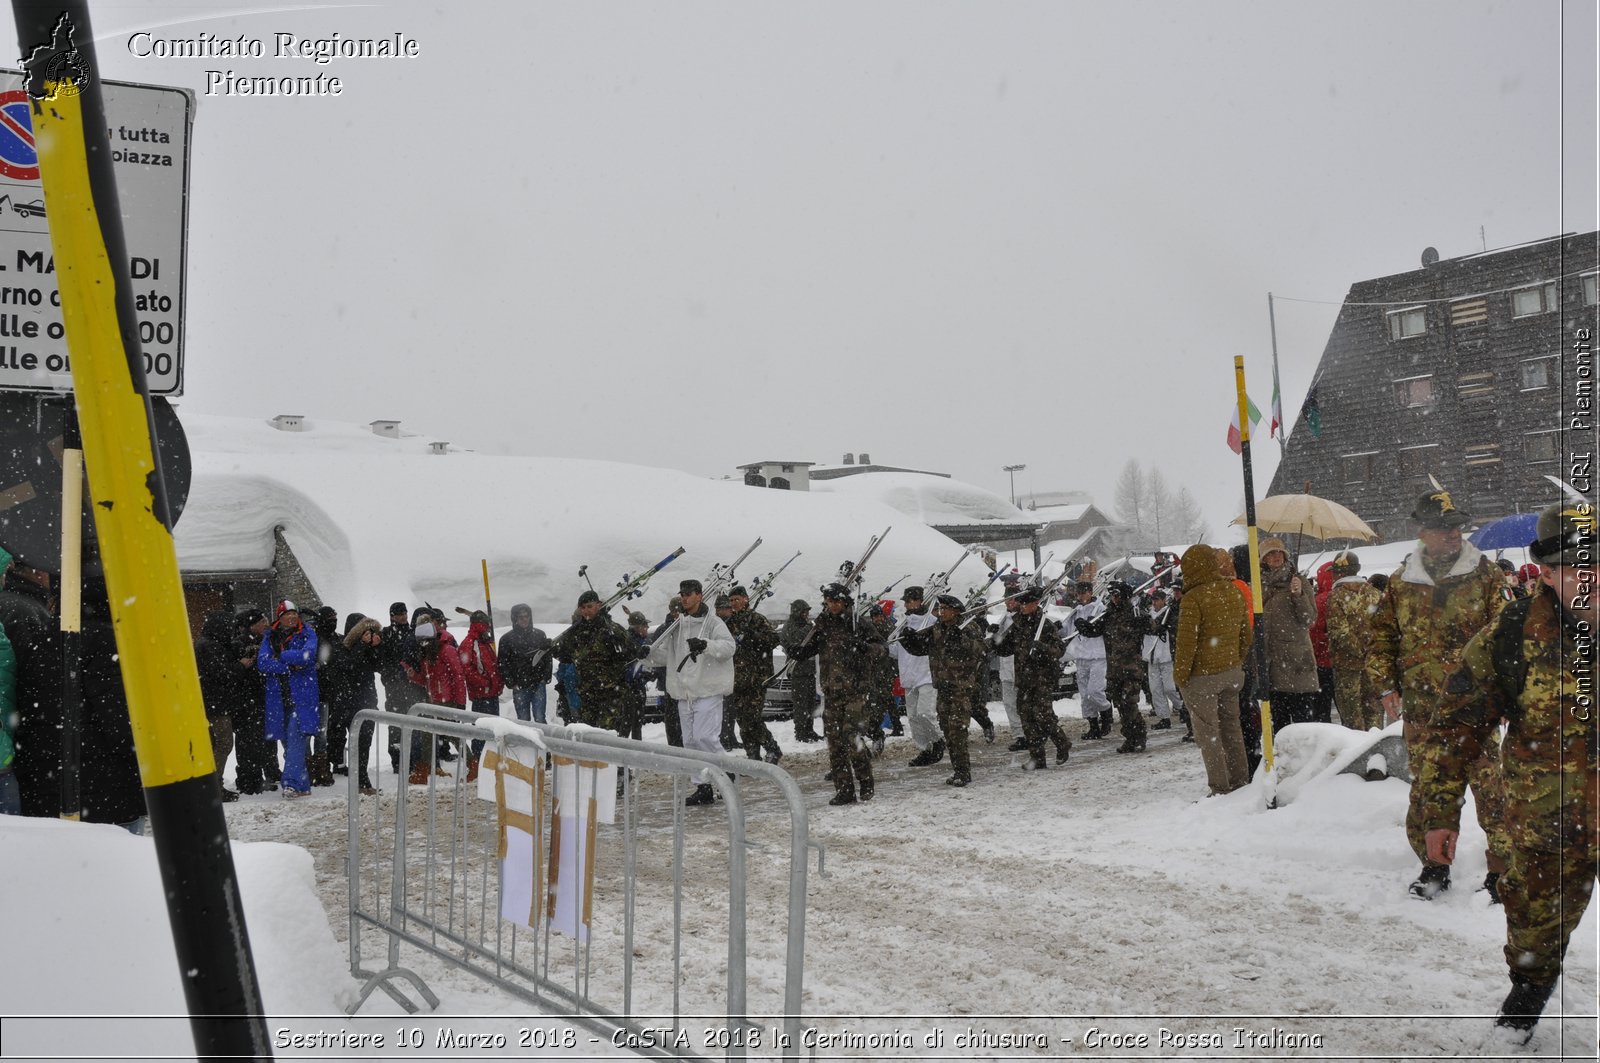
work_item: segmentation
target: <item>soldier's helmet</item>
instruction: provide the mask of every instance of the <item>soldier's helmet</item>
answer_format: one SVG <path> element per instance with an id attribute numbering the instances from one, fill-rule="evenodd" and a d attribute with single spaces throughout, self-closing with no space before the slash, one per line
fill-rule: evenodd
<path id="1" fill-rule="evenodd" d="M 1471 522 L 1471 515 L 1456 506 L 1448 491 L 1438 490 L 1422 494 L 1410 516 L 1425 528 L 1442 529 L 1459 528 Z"/>
<path id="2" fill-rule="evenodd" d="M 1125 581 L 1121 580 L 1113 580 L 1108 583 L 1108 589 L 1113 595 L 1117 595 L 1124 599 L 1131 598 L 1133 591 L 1132 586 Z"/>
<path id="3" fill-rule="evenodd" d="M 1345 550 L 1335 555 L 1332 561 L 1332 570 L 1336 576 L 1342 577 L 1359 573 L 1361 566 L 1360 557 L 1351 551 Z"/>
<path id="4" fill-rule="evenodd" d="M 842 583 L 834 582 L 821 588 L 822 595 L 825 600 L 836 600 L 849 601 L 852 597 L 849 588 Z"/>
<path id="5" fill-rule="evenodd" d="M 1567 501 L 1551 505 L 1541 512 L 1536 525 L 1537 539 L 1529 545 L 1529 555 L 1543 565 L 1594 565 L 1596 560 L 1596 510 L 1593 506 Z"/>

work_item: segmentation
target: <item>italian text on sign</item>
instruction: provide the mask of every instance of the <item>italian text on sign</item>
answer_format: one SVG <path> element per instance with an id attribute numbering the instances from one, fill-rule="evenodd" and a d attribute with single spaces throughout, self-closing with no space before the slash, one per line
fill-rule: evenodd
<path id="1" fill-rule="evenodd" d="M 150 395 L 182 395 L 189 150 L 194 94 L 184 89 L 108 81 L 102 83 L 111 152 L 127 247 L 141 349 Z M 20 72 L 0 69 L 0 390 L 63 391 L 71 389 L 70 366 L 49 233 L 49 211 L 72 206 L 44 202 L 33 138 L 30 101 Z"/>

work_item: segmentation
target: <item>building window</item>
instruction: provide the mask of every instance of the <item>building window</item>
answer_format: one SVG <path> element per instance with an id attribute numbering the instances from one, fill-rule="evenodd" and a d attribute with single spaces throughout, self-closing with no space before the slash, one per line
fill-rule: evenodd
<path id="1" fill-rule="evenodd" d="M 1600 291 L 1597 291 L 1597 284 L 1600 284 L 1600 273 L 1590 273 L 1582 276 L 1583 305 L 1588 306 L 1593 306 L 1600 302 Z"/>
<path id="2" fill-rule="evenodd" d="M 1478 466 L 1496 464 L 1501 463 L 1501 445 L 1497 443 L 1482 443 L 1464 447 L 1464 464 L 1468 466 Z"/>
<path id="3" fill-rule="evenodd" d="M 1525 434 L 1524 439 L 1524 458 L 1530 464 L 1536 463 L 1553 462 L 1559 460 L 1559 430 L 1551 430 Z"/>
<path id="4" fill-rule="evenodd" d="M 782 464 L 780 470 L 782 473 L 791 474 L 794 472 L 794 466 L 791 464 Z"/>
<path id="5" fill-rule="evenodd" d="M 1343 455 L 1342 460 L 1345 483 L 1367 482 L 1374 479 L 1377 451 Z"/>
<path id="6" fill-rule="evenodd" d="M 1392 311 L 1387 314 L 1392 339 L 1397 340 L 1423 335 L 1426 330 L 1425 308 L 1419 306 L 1396 311 Z"/>
<path id="7" fill-rule="evenodd" d="M 1458 399 L 1463 403 L 1471 403 L 1482 402 L 1493 398 L 1494 375 L 1491 371 L 1460 374 L 1458 378 L 1457 391 Z"/>
<path id="8" fill-rule="evenodd" d="M 789 490 L 789 481 L 780 476 L 774 476 L 771 483 L 766 486 L 776 488 L 780 491 L 785 491 Z"/>
<path id="9" fill-rule="evenodd" d="M 1488 319 L 1488 302 L 1484 296 L 1471 299 L 1459 300 L 1450 304 L 1450 320 L 1453 327 L 1460 328 L 1485 324 Z"/>
<path id="10" fill-rule="evenodd" d="M 753 469 L 745 473 L 744 484 L 748 486 L 759 487 L 765 487 L 767 483 L 766 478 Z"/>
<path id="11" fill-rule="evenodd" d="M 1525 391 L 1553 387 L 1556 383 L 1557 368 L 1555 356 L 1546 356 L 1523 361 L 1521 367 L 1521 388 Z"/>
<path id="12" fill-rule="evenodd" d="M 1517 290 L 1511 293 L 1512 314 L 1513 318 L 1527 317 L 1559 309 L 1558 289 L 1556 282 L 1546 282 L 1541 284 Z"/>
<path id="13" fill-rule="evenodd" d="M 1396 396 L 1401 408 L 1417 408 L 1431 405 L 1433 397 L 1433 379 L 1431 375 L 1394 381 Z"/>
<path id="14" fill-rule="evenodd" d="M 1408 481 L 1420 480 L 1424 482 L 1429 474 L 1437 475 L 1440 471 L 1439 456 L 1442 449 L 1439 444 L 1425 445 L 1403 448 L 1399 452 L 1401 474 Z"/>

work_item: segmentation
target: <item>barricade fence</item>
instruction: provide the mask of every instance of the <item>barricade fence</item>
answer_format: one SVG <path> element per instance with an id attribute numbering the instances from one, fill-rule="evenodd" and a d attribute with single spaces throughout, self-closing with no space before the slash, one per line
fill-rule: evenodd
<path id="1" fill-rule="evenodd" d="M 434 1008 L 439 999 L 401 956 L 405 944 L 620 1045 L 648 1054 L 688 1058 L 798 1053 L 803 978 L 808 836 L 802 793 L 787 772 L 762 762 L 622 739 L 607 732 L 505 719 L 419 703 L 404 714 L 365 710 L 351 723 L 348 763 L 355 763 L 359 727 L 368 722 L 399 729 L 399 764 L 393 792 L 362 798 L 352 778 L 348 811 L 349 951 L 352 974 L 364 982 L 351 1014 L 377 989 L 412 1014 L 418 1007 L 403 986 Z M 766 975 L 754 1016 L 747 995 L 748 906 L 746 796 L 774 787 L 790 814 L 787 883 L 769 859 L 759 861 L 761 909 L 754 941 L 765 953 L 776 951 L 775 931 L 786 922 L 781 979 Z M 445 739 L 459 745 L 459 755 L 421 785 L 409 784 L 405 764 L 414 745 L 426 765 Z M 711 784 L 722 800 L 716 806 L 685 811 L 684 798 L 701 782 Z M 469 780 L 469 748 L 481 748 L 477 780 Z M 363 961 L 369 949 L 381 957 L 376 970 Z"/>

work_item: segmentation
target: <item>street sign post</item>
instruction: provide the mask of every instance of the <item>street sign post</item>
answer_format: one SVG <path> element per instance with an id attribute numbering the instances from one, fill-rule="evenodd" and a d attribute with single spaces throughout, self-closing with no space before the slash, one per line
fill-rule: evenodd
<path id="1" fill-rule="evenodd" d="M 102 83 L 122 221 L 126 238 L 144 368 L 151 396 L 180 396 L 183 391 L 183 368 L 188 176 L 194 94 L 185 89 L 109 81 Z M 20 72 L 0 69 L 0 390 L 63 392 L 71 389 L 70 368 L 50 239 L 48 210 L 65 208 L 45 203 L 33 138 L 29 101 Z"/>

